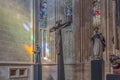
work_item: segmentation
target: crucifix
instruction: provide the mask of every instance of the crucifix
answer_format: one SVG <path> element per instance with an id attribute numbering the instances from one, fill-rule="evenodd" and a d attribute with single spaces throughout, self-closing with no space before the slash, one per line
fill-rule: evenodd
<path id="1" fill-rule="evenodd" d="M 62 29 L 63 29 L 71 24 L 71 21 L 70 21 L 63 23 L 62 24 L 62 20 L 59 20 L 58 22 L 57 20 L 55 24 L 57 25 L 50 29 L 50 32 L 55 32 L 55 44 L 56 52 L 58 56 L 57 55 L 58 59 L 57 57 L 58 61 L 57 59 L 58 65 L 58 72 L 57 70 L 58 74 L 58 79 L 56 80 L 65 80 L 64 66 L 63 54 L 62 41 L 62 32 L 61 34 Z"/>

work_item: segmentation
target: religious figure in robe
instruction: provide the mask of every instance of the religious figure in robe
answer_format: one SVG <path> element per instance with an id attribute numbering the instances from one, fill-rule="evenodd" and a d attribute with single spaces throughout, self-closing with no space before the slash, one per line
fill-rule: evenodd
<path id="1" fill-rule="evenodd" d="M 105 50 L 105 46 L 106 46 L 104 37 L 103 37 L 102 33 L 99 32 L 99 28 L 97 27 L 96 26 L 94 30 L 95 32 L 91 39 L 93 42 L 93 58 L 96 59 L 102 59 L 103 53 Z"/>

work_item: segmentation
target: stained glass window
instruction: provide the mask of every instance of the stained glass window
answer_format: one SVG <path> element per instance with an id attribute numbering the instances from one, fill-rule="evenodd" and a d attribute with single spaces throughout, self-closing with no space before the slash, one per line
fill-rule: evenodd
<path id="1" fill-rule="evenodd" d="M 43 52 L 43 57 L 46 57 L 46 43 L 47 45 L 46 40 L 46 31 L 44 31 L 43 34 L 43 46 L 42 44 Z"/>
<path id="2" fill-rule="evenodd" d="M 63 46 L 64 58 L 65 59 L 64 62 L 68 64 L 68 63 L 72 63 L 71 54 L 72 56 L 72 45 L 73 47 L 72 42 L 72 37 L 71 39 L 72 35 L 71 32 L 72 32 L 71 28 L 72 30 L 72 25 L 71 25 L 67 27 L 65 32 L 64 33 L 64 41 L 62 42 L 64 42 Z M 64 13 L 65 11 L 66 21 L 72 21 L 72 0 L 65 0 L 64 4 L 65 8 L 65 10 Z"/>
<path id="3" fill-rule="evenodd" d="M 101 19 L 100 18 L 101 16 L 100 11 L 101 9 L 100 0 L 93 0 L 93 4 L 92 2 L 93 8 L 93 14 L 92 12 L 93 18 L 93 26 L 99 26 L 101 23 Z"/>
<path id="4" fill-rule="evenodd" d="M 42 28 L 46 28 L 47 26 L 47 0 L 40 0 L 40 14 L 39 12 L 40 16 L 39 14 L 40 18 L 40 27 Z"/>
<path id="5" fill-rule="evenodd" d="M 72 0 L 65 0 L 65 9 L 66 21 L 72 21 Z M 69 26 L 70 28 L 72 27 L 70 26 Z"/>
<path id="6" fill-rule="evenodd" d="M 40 2 L 39 6 L 40 4 L 39 8 L 40 6 L 39 10 L 40 8 L 39 14 L 39 18 L 40 22 L 39 20 L 40 24 L 39 22 L 40 30 L 40 44 L 42 53 L 42 57 L 45 59 L 48 59 L 49 52 L 47 40 L 47 30 L 46 32 L 47 26 L 47 5 L 48 7 L 47 2 L 49 1 L 45 0 L 40 0 Z"/>

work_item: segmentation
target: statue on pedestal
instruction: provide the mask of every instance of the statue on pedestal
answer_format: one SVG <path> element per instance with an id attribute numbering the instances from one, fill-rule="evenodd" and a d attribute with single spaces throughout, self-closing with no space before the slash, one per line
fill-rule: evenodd
<path id="1" fill-rule="evenodd" d="M 50 29 L 50 32 L 55 32 L 55 44 L 56 52 L 58 56 L 57 55 L 58 68 L 58 72 L 57 70 L 58 74 L 58 79 L 56 80 L 65 80 L 64 66 L 64 62 L 63 57 L 64 59 L 63 55 L 63 51 L 62 42 L 62 29 L 63 29 L 71 24 L 71 21 L 70 21 L 63 23 L 62 24 L 62 20 L 58 20 L 60 21 L 56 21 L 56 26 Z"/>
<path id="2" fill-rule="evenodd" d="M 94 51 L 93 55 L 93 59 L 96 59 L 94 60 L 98 59 L 102 59 L 103 53 L 105 50 L 105 45 L 106 47 L 105 42 L 105 40 L 102 34 L 102 33 L 99 32 L 99 28 L 97 27 L 95 27 L 94 32 L 94 34 L 91 39 L 93 42 L 93 53 Z"/>

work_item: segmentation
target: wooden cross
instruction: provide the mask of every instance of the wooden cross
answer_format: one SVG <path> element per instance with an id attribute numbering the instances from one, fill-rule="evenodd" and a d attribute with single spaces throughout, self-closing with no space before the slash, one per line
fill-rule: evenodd
<path id="1" fill-rule="evenodd" d="M 50 29 L 50 32 L 53 32 L 57 30 L 60 30 L 70 25 L 71 23 L 71 21 L 69 21 L 65 23 L 61 24 L 62 20 L 58 20 L 57 22 L 56 20 L 56 24 L 55 22 L 56 26 Z"/>
<path id="2" fill-rule="evenodd" d="M 58 55 L 57 57 L 58 61 L 57 59 L 58 66 L 58 70 L 57 68 L 58 72 L 57 70 L 58 74 L 58 79 L 56 80 L 65 80 L 64 66 L 63 54 L 62 41 L 62 37 L 61 30 L 66 27 L 70 25 L 71 23 L 71 21 L 61 24 L 62 20 L 58 20 L 60 21 L 56 21 L 56 25 L 58 25 L 50 29 L 50 32 L 54 32 L 55 30 L 55 43 L 56 51 Z"/>

